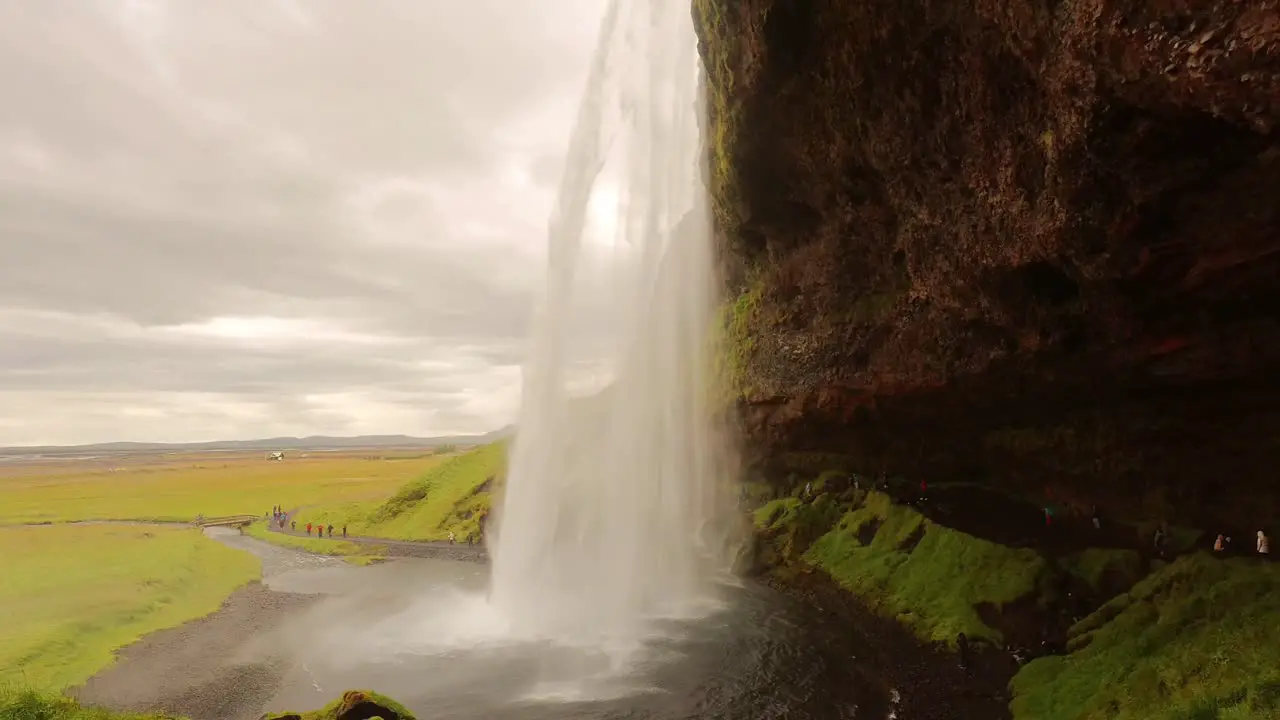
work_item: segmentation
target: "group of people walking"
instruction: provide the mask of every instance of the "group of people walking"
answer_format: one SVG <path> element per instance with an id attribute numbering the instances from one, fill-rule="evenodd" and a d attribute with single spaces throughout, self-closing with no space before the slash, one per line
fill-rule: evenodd
<path id="1" fill-rule="evenodd" d="M 288 513 L 280 506 L 274 506 L 270 514 L 279 530 L 284 530 L 287 523 L 291 532 L 297 532 L 297 521 L 291 520 Z M 306 535 L 310 536 L 314 529 L 316 537 L 333 537 L 335 530 L 335 525 L 314 524 L 309 522 L 304 527 Z M 344 538 L 348 537 L 347 525 L 342 525 L 340 535 Z"/>
<path id="2" fill-rule="evenodd" d="M 1270 555 L 1269 544 L 1269 539 L 1264 530 L 1258 530 L 1256 534 L 1256 542 L 1255 547 L 1257 555 Z M 1230 537 L 1220 533 L 1216 537 L 1213 548 L 1214 552 L 1218 553 L 1222 553 L 1226 551 L 1230 545 L 1231 541 Z"/>
<path id="3" fill-rule="evenodd" d="M 314 526 L 316 537 L 325 537 L 327 532 L 327 536 L 331 538 L 335 530 L 335 526 L 331 524 L 327 525 L 319 524 L 306 523 L 305 528 L 306 534 L 310 536 Z M 348 537 L 347 527 L 345 524 L 341 529 L 341 534 L 343 538 Z M 296 530 L 296 524 L 294 529 Z"/>

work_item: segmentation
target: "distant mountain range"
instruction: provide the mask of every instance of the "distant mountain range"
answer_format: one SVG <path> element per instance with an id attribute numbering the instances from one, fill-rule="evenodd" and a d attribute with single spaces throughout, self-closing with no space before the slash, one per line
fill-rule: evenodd
<path id="1" fill-rule="evenodd" d="M 445 445 L 467 445 L 484 444 L 513 435 L 515 426 L 508 426 L 486 434 L 432 437 L 423 438 L 404 435 L 377 435 L 350 437 L 315 436 L 303 437 L 282 437 L 252 440 L 181 443 L 118 442 L 71 446 L 0 447 L 0 455 L 70 455 L 90 453 L 120 453 L 261 450 L 317 450 L 367 448 L 430 448 Z"/>

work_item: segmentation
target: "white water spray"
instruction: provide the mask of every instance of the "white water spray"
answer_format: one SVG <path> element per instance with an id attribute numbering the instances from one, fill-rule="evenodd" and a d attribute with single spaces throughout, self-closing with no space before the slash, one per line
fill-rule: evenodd
<path id="1" fill-rule="evenodd" d="M 590 645 L 631 646 L 644 638 L 651 618 L 700 614 L 714 583 L 727 570 L 734 550 L 731 445 L 712 417 L 713 319 L 718 293 L 706 192 L 700 181 L 699 123 L 703 110 L 690 5 L 672 0 L 614 0 L 605 19 L 549 229 L 550 255 L 547 295 L 535 318 L 533 349 L 525 371 L 523 404 L 495 541 L 491 600 L 517 632 Z M 584 230 L 595 182 L 615 158 L 610 151 L 621 152 L 618 240 L 613 254 L 618 342 L 610 388 L 589 401 L 573 401 L 567 388 L 576 274 L 584 268 Z"/>

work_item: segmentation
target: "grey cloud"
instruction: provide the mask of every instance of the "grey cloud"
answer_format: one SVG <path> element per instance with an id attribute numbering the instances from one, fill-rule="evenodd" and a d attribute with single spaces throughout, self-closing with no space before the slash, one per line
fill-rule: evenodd
<path id="1" fill-rule="evenodd" d="M 0 421 L 0 442 L 84 440 L 110 427 L 95 420 L 106 396 L 123 405 L 155 408 L 110 429 L 137 440 L 161 430 L 197 439 L 238 427 L 237 436 L 315 421 L 317 433 L 340 427 L 405 432 L 484 430 L 511 419 L 494 413 L 511 403 L 486 393 L 509 393 L 541 278 L 546 214 L 602 6 L 601 0 L 566 0 L 551 4 L 485 0 L 366 4 L 342 0 L 194 3 L 111 0 L 47 0 L 0 5 L 0 223 L 0 407 L 36 407 L 40 397 L 57 398 L 67 412 L 29 419 L 20 435 Z M 273 348 L 238 342 L 156 340 L 162 328 L 226 317 L 320 318 L 352 332 L 401 338 L 386 345 Z M 61 335 L 6 326 L 3 309 L 116 317 L 139 328 L 138 336 Z M 208 393 L 269 410 L 254 425 L 217 417 L 217 410 L 178 413 L 182 393 Z M 371 410 L 316 408 L 308 396 L 362 392 Z M 359 205 L 368 188 L 386 185 L 413 189 L 373 206 Z M 511 185 L 506 177 L 520 167 L 532 186 Z M 592 328 L 606 329 L 608 319 L 596 312 Z M 76 397 L 88 408 L 77 425 Z"/>

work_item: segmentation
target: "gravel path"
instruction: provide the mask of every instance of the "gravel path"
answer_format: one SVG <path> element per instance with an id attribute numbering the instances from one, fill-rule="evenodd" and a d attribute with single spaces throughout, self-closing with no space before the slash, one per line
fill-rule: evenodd
<path id="1" fill-rule="evenodd" d="M 278 592 L 256 582 L 232 594 L 215 614 L 173 628 L 153 633 L 121 651 L 115 664 L 91 678 L 72 694 L 83 702 L 120 711 L 163 712 L 200 720 L 254 720 L 260 716 L 262 707 L 274 696 L 291 661 L 259 640 L 320 600 L 321 595 Z M 265 580 L 290 572 L 347 566 L 341 559 L 281 547 L 246 536 L 227 528 L 206 528 L 205 534 L 231 547 L 251 552 L 262 559 Z"/>
<path id="2" fill-rule="evenodd" d="M 122 651 L 116 664 L 101 672 L 71 693 L 82 702 L 121 711 L 163 712 L 201 720 L 253 720 L 261 716 L 261 708 L 270 700 L 288 667 L 283 657 L 273 655 L 269 648 L 256 647 L 254 640 L 320 599 L 316 596 L 274 592 L 256 583 L 234 593 L 216 613 L 178 627 L 153 633 Z"/>

